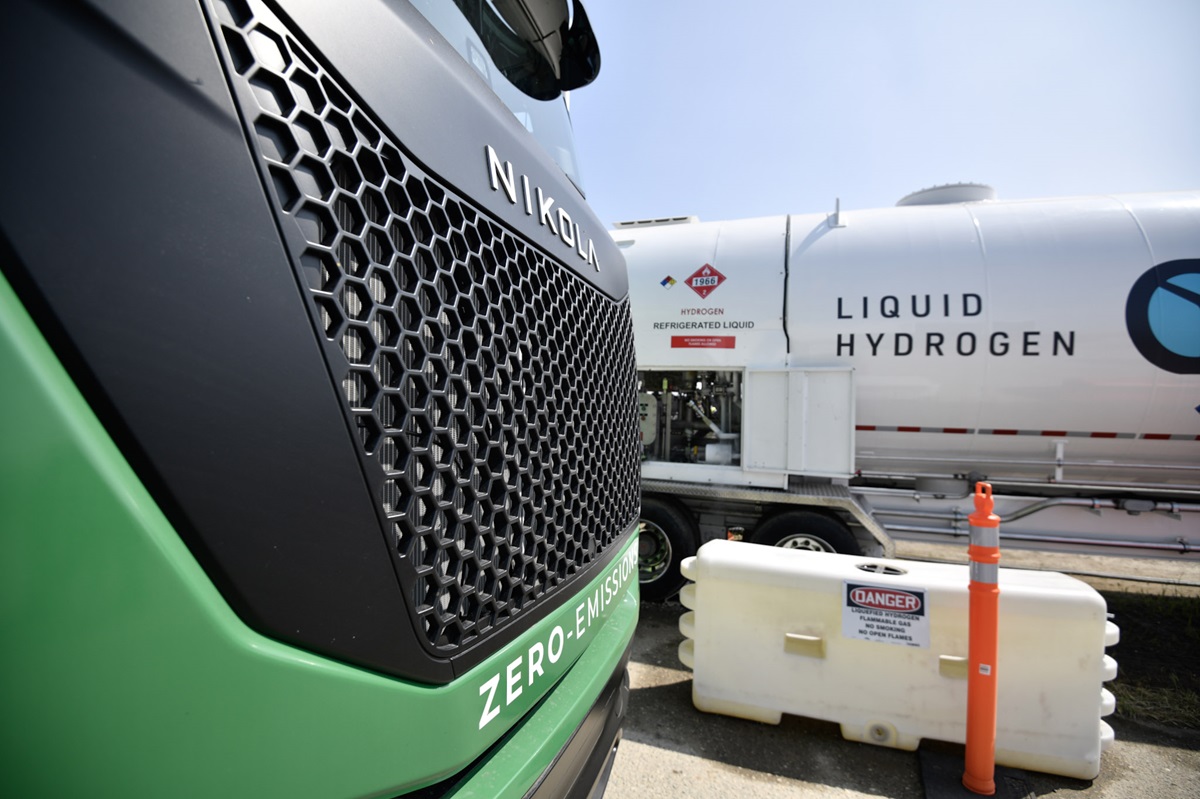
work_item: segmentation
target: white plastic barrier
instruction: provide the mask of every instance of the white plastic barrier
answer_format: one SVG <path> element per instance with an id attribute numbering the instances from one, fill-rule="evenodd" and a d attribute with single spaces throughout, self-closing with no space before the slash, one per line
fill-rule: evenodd
<path id="1" fill-rule="evenodd" d="M 961 743 L 965 740 L 968 637 L 968 568 L 964 566 L 863 558 L 714 540 L 682 564 L 683 575 L 692 581 L 680 594 L 687 611 L 681 618 L 680 660 L 693 670 L 693 700 L 697 709 L 776 724 L 785 713 L 838 722 L 846 739 L 911 750 L 924 738 Z M 1100 754 L 1113 742 L 1113 730 L 1100 719 L 1115 710 L 1115 698 L 1101 684 L 1116 677 L 1116 663 L 1103 650 L 1119 641 L 1118 627 L 1107 620 L 1105 599 L 1085 583 L 1059 573 L 1001 569 L 996 764 L 1092 780 L 1099 774 Z"/>

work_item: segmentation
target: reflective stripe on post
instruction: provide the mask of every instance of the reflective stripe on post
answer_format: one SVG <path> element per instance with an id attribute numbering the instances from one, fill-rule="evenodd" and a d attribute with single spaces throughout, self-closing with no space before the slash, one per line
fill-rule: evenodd
<path id="1" fill-rule="evenodd" d="M 968 517 L 970 525 L 970 548 L 968 688 L 965 769 L 962 782 L 967 789 L 978 794 L 990 796 L 996 792 L 994 778 L 997 701 L 998 609 L 999 529 L 1000 518 L 992 512 L 994 506 L 991 484 L 978 481 L 974 497 L 976 510 Z"/>

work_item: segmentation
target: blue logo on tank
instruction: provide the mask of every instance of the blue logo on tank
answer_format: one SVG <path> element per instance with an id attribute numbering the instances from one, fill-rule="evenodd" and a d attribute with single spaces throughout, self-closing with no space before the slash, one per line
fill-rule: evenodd
<path id="1" fill-rule="evenodd" d="M 1158 367 L 1178 374 L 1200 374 L 1200 259 L 1183 259 L 1162 263 L 1148 270 L 1134 284 L 1127 299 L 1126 324 L 1132 341 L 1142 355 Z"/>

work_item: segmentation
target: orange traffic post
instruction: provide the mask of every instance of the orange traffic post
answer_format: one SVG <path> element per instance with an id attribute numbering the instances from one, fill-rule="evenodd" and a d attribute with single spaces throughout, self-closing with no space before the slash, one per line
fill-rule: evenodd
<path id="1" fill-rule="evenodd" d="M 976 511 L 969 516 L 970 530 L 969 640 L 968 655 L 969 662 L 965 768 L 962 782 L 967 789 L 977 794 L 992 796 L 995 792 L 994 774 L 997 708 L 997 676 L 999 593 L 998 579 L 1000 518 L 992 512 L 994 506 L 991 484 L 978 481 L 974 497 Z"/>

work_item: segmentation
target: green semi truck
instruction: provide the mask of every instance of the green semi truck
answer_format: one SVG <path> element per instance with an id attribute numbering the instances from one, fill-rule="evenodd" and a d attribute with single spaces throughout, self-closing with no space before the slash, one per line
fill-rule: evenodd
<path id="1" fill-rule="evenodd" d="M 7 4 L 0 49 L 7 80 L 0 183 L 0 623 L 0 792 L 7 796 L 402 797 L 596 796 L 603 792 L 628 698 L 626 665 L 637 614 L 638 436 L 634 356 L 624 261 L 583 199 L 563 94 L 594 79 L 600 56 L 582 5 L 564 0 L 179 0 L 163 3 L 22 0 Z"/>

